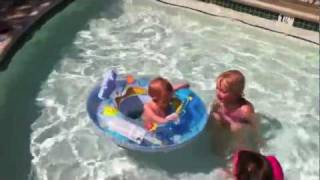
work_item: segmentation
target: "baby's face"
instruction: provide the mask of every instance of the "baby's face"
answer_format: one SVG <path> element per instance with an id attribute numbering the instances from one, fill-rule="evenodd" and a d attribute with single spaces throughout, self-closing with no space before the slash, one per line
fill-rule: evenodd
<path id="1" fill-rule="evenodd" d="M 163 108 L 166 108 L 169 104 L 171 101 L 171 100 L 173 93 L 171 92 L 166 92 L 162 94 L 159 94 L 156 96 L 152 98 L 154 102 Z"/>
<path id="2" fill-rule="evenodd" d="M 167 104 L 165 105 L 168 106 L 171 100 L 173 93 L 171 92 L 166 92 L 165 94 L 161 99 L 163 104 Z"/>
<path id="3" fill-rule="evenodd" d="M 222 86 L 219 86 L 219 84 L 217 84 L 216 89 L 216 96 L 219 101 L 225 103 L 232 102 L 238 99 L 240 95 L 236 94 L 229 89 L 226 88 Z"/>

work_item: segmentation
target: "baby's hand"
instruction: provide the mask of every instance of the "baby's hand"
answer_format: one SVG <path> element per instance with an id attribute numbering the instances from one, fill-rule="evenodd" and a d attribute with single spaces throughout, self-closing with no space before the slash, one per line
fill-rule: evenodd
<path id="1" fill-rule="evenodd" d="M 178 119 L 178 115 L 179 114 L 173 113 L 167 116 L 166 117 L 165 119 L 168 121 L 174 121 Z"/>
<path id="2" fill-rule="evenodd" d="M 230 128 L 232 132 L 239 132 L 244 128 L 242 124 L 237 122 L 234 122 L 230 123 Z"/>
<path id="3" fill-rule="evenodd" d="M 184 88 L 189 88 L 190 87 L 189 83 L 184 82 L 186 83 L 177 84 L 173 86 L 174 91 Z"/>
<path id="4" fill-rule="evenodd" d="M 183 82 L 185 83 L 181 84 L 181 88 L 190 88 L 190 84 L 187 82 Z"/>

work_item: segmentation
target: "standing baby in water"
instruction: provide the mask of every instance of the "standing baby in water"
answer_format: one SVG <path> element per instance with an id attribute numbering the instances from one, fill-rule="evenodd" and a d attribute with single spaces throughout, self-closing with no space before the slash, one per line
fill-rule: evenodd
<path id="1" fill-rule="evenodd" d="M 217 99 L 212 108 L 212 114 L 209 114 L 220 124 L 228 128 L 233 132 L 237 132 L 247 126 L 255 127 L 256 125 L 254 114 L 254 108 L 252 104 L 247 100 L 243 97 L 243 93 L 245 85 L 245 78 L 241 72 L 237 70 L 231 70 L 225 72 L 218 76 L 216 83 L 216 97 Z"/>
<path id="2" fill-rule="evenodd" d="M 244 98 L 245 78 L 241 72 L 237 70 L 229 70 L 219 75 L 216 81 L 216 99 L 212 106 L 210 114 L 210 119 L 212 123 L 220 128 L 224 129 L 231 133 L 236 141 L 237 146 L 239 147 L 245 146 L 245 137 L 248 132 L 252 132 L 257 133 L 257 124 L 253 105 L 246 99 Z"/>

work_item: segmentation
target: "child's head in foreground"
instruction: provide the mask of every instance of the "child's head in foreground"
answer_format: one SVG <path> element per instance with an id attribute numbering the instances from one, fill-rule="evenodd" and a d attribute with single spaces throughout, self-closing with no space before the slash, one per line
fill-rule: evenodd
<path id="1" fill-rule="evenodd" d="M 283 174 L 282 169 L 277 159 L 273 156 L 264 156 L 258 153 L 252 151 L 244 150 L 240 150 L 234 155 L 233 160 L 233 174 L 236 180 L 283 180 Z"/>

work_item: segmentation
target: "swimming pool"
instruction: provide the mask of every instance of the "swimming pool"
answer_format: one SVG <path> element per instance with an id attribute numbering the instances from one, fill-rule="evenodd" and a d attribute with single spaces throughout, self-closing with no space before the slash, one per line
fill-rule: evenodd
<path id="1" fill-rule="evenodd" d="M 106 69 L 114 68 L 121 73 L 131 73 L 135 75 L 152 75 L 159 74 L 172 79 L 187 79 L 208 106 L 213 98 L 215 86 L 214 81 L 218 74 L 228 69 L 239 69 L 246 75 L 247 81 L 246 97 L 253 102 L 264 126 L 264 136 L 267 140 L 267 144 L 263 151 L 277 155 L 282 164 L 288 179 L 301 179 L 316 180 L 319 175 L 319 86 L 319 58 L 317 46 L 292 38 L 247 26 L 235 21 L 211 17 L 194 12 L 162 5 L 150 0 L 120 1 L 110 1 L 98 0 L 90 5 L 84 0 L 80 0 L 73 3 L 43 26 L 34 36 L 14 57 L 8 69 L 0 74 L 0 116 L 5 125 L 1 126 L 1 154 L 4 159 L 1 163 L 2 175 L 6 179 L 24 179 L 31 172 L 30 179 L 84 179 L 88 180 L 111 179 L 219 179 L 217 169 L 226 163 L 211 152 L 210 139 L 204 134 L 196 141 L 182 149 L 165 154 L 148 155 L 130 152 L 118 147 L 96 132 L 86 112 L 85 106 L 87 95 Z"/>

